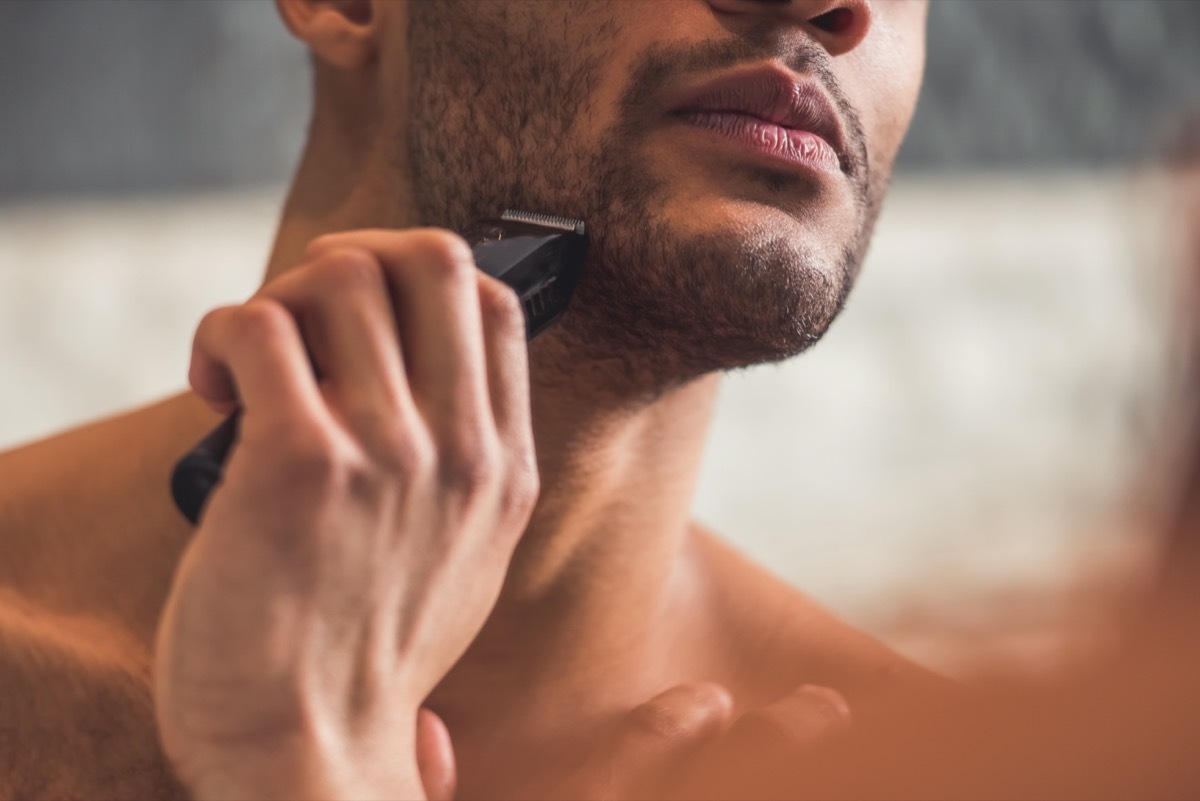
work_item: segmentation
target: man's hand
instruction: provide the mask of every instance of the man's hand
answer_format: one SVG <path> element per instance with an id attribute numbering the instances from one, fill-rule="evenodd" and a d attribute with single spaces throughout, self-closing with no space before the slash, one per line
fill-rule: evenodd
<path id="1" fill-rule="evenodd" d="M 477 634 L 498 595 L 511 554 L 539 493 L 530 419 L 525 321 L 514 292 L 478 271 L 466 243 L 449 232 L 421 230 L 401 232 L 365 231 L 322 237 L 308 247 L 304 264 L 269 284 L 246 304 L 210 312 L 197 331 L 190 376 L 194 390 L 220 412 L 244 409 L 239 442 L 180 567 L 161 623 L 156 664 L 156 709 L 165 750 L 185 783 L 199 796 L 242 795 L 404 796 L 421 793 L 415 758 L 418 707 Z"/>
<path id="2" fill-rule="evenodd" d="M 816 748 L 848 728 L 851 711 L 840 694 L 828 688 L 807 685 L 769 706 L 732 718 L 733 703 L 728 693 L 716 684 L 679 685 L 632 710 L 592 758 L 561 787 L 555 789 L 554 796 L 582 801 L 620 801 L 624 799 L 736 799 L 795 795 L 794 769 Z"/>

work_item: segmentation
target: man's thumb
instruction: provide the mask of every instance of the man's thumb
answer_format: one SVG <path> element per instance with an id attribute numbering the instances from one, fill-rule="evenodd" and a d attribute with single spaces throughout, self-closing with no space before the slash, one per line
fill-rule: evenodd
<path id="1" fill-rule="evenodd" d="M 427 708 L 420 708 L 417 718 L 416 743 L 416 759 L 426 797 L 431 801 L 452 801 L 456 788 L 456 765 L 450 736 L 447 728 L 439 716 Z"/>

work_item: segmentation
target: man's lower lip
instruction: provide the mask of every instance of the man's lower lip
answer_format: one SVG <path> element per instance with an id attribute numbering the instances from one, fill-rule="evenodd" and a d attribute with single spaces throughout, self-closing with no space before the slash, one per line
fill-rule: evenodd
<path id="1" fill-rule="evenodd" d="M 674 117 L 686 125 L 705 131 L 752 152 L 796 167 L 825 172 L 841 172 L 841 165 L 838 155 L 827 141 L 812 132 L 784 127 L 750 115 L 727 112 L 689 111 L 676 113 Z"/>

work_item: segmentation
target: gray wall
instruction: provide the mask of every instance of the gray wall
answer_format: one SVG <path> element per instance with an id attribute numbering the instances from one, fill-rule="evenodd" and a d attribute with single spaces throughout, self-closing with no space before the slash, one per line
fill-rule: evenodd
<path id="1" fill-rule="evenodd" d="M 0 0 L 0 198 L 85 192 L 155 191 L 279 181 L 286 176 L 303 140 L 308 101 L 308 68 L 302 48 L 286 33 L 268 0 Z"/>
<path id="2" fill-rule="evenodd" d="M 0 199 L 79 193 L 133 192 L 222 187 L 285 179 L 302 140 L 307 104 L 307 67 L 302 50 L 284 32 L 269 0 L 10 0 L 0 3 Z M 1083 166 L 1120 162 L 1145 152 L 1155 133 L 1180 107 L 1200 101 L 1200 0 L 932 0 L 928 83 L 902 163 L 906 169 Z"/>

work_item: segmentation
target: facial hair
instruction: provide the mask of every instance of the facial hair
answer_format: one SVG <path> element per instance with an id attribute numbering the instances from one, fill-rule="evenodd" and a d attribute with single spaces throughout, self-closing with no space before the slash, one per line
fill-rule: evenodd
<path id="1" fill-rule="evenodd" d="M 771 26 L 760 26 L 734 38 L 700 44 L 661 44 L 640 55 L 623 92 L 616 123 L 590 146 L 573 129 L 601 83 L 622 29 L 603 3 L 588 9 L 586 32 L 561 37 L 581 11 L 568 3 L 494 4 L 445 1 L 410 3 L 411 92 L 406 145 L 419 223 L 463 230 L 475 219 L 494 217 L 506 207 L 585 219 L 592 237 L 590 256 L 573 301 L 559 325 L 545 336 L 541 354 L 562 371 L 603 368 L 610 381 L 625 383 L 627 392 L 651 398 L 703 374 L 789 358 L 818 342 L 843 307 L 863 257 L 883 192 L 870 181 L 865 137 L 852 107 L 838 88 L 824 51 L 805 37 L 782 39 Z M 689 75 L 724 69 L 776 57 L 798 72 L 816 76 L 840 109 L 849 144 L 845 172 L 855 191 L 854 234 L 831 250 L 778 231 L 717 230 L 685 236 L 657 211 L 670 192 L 669 179 L 648 163 L 643 145 L 656 97 L 666 85 Z M 743 177 L 781 197 L 811 190 L 804 175 L 742 166 Z"/>

